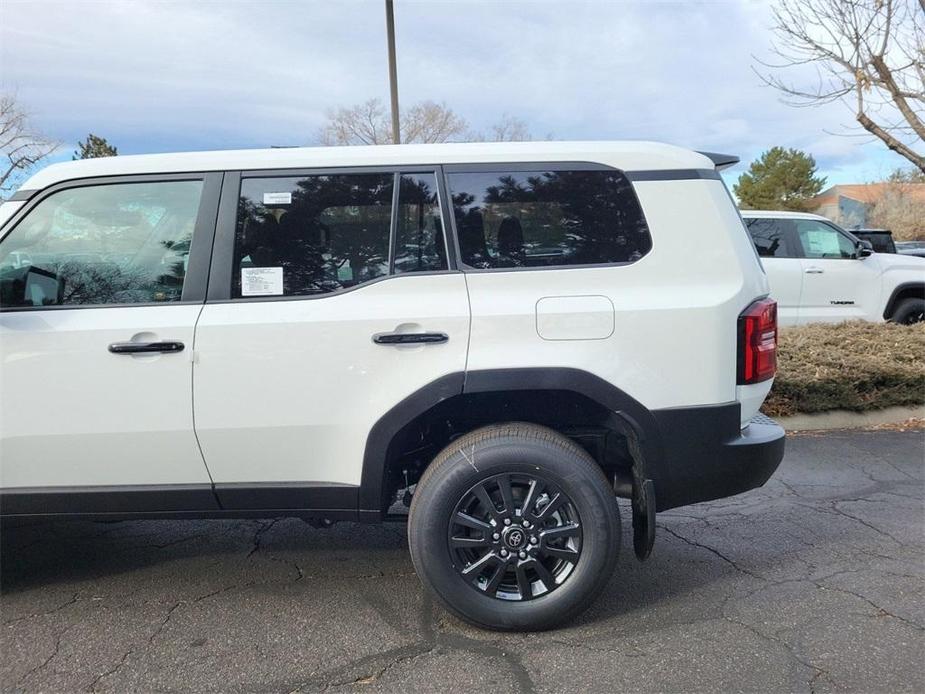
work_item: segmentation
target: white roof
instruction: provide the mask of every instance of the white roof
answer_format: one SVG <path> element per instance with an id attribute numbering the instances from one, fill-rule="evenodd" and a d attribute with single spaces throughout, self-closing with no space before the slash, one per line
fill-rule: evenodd
<path id="1" fill-rule="evenodd" d="M 715 164 L 706 156 L 690 150 L 662 143 L 621 141 L 623 142 L 509 142 L 296 148 L 215 151 L 121 156 L 73 161 L 49 165 L 32 176 L 20 188 L 24 190 L 40 189 L 63 180 L 113 175 L 288 168 L 323 168 L 369 166 L 427 165 L 463 163 L 544 162 L 597 162 L 625 170 L 712 169 Z"/>
<path id="2" fill-rule="evenodd" d="M 795 219 L 818 220 L 830 222 L 832 221 L 824 216 L 804 212 L 788 211 L 773 211 L 751 210 L 741 210 L 742 217 L 757 218 L 778 218 Z"/>

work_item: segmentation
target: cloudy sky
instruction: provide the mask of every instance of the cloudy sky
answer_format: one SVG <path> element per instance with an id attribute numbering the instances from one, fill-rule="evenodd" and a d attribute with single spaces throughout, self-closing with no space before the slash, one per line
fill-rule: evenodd
<path id="1" fill-rule="evenodd" d="M 831 183 L 862 182 L 880 178 L 906 161 L 867 139 L 826 134 L 852 122 L 850 112 L 838 104 L 806 110 L 788 106 L 754 74 L 755 57 L 768 57 L 770 6 L 765 1 L 687 2 L 592 2 L 395 0 L 400 100 L 406 104 L 425 99 L 445 102 L 466 118 L 474 129 L 486 128 L 506 113 L 522 118 L 535 136 L 559 139 L 648 139 L 739 155 L 746 162 L 773 144 L 801 148 L 812 154 Z M 328 2 L 305 0 L 219 1 L 72 0 L 60 3 L 41 0 L 1 0 L 0 5 L 0 89 L 15 91 L 39 128 L 64 144 L 58 158 L 69 158 L 76 142 L 90 132 L 106 137 L 122 154 L 314 143 L 328 109 L 388 95 L 383 0 Z M 812 82 L 812 73 L 795 74 L 794 80 Z M 731 170 L 733 180 L 745 166 Z"/>

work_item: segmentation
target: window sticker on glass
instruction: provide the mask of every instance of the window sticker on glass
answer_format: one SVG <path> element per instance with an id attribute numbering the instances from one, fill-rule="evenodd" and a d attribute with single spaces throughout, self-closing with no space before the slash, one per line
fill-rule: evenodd
<path id="1" fill-rule="evenodd" d="M 803 233 L 803 238 L 807 247 L 806 250 L 808 254 L 815 256 L 826 256 L 831 255 L 837 257 L 841 256 L 838 238 L 838 233 L 826 230 L 808 230 Z"/>
<path id="2" fill-rule="evenodd" d="M 241 296 L 278 296 L 283 294 L 283 267 L 246 267 L 241 269 Z"/>
<path id="3" fill-rule="evenodd" d="M 292 203 L 292 193 L 287 191 L 288 192 L 269 192 L 263 194 L 263 204 L 266 206 L 281 205 L 288 205 Z"/>

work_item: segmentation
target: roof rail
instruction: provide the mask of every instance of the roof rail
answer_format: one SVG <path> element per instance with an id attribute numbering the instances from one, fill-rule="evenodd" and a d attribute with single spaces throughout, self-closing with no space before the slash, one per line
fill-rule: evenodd
<path id="1" fill-rule="evenodd" d="M 703 155 L 710 159 L 714 164 L 717 171 L 722 170 L 739 163 L 740 159 L 734 155 L 702 151 L 698 151 L 698 153 Z"/>

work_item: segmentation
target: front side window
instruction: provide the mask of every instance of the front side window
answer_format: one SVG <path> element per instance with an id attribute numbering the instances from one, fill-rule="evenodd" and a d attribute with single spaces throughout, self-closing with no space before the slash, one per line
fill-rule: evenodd
<path id="1" fill-rule="evenodd" d="M 452 173 L 448 175 L 462 261 L 473 268 L 516 268 L 623 263 L 637 261 L 651 249 L 652 243 L 646 222 L 630 182 L 618 171 L 564 171 L 531 171 Z"/>
<path id="2" fill-rule="evenodd" d="M 825 223 L 812 220 L 796 220 L 796 230 L 804 257 L 820 259 L 848 259 L 856 257 L 856 250 L 854 242 L 845 235 Z"/>
<path id="3" fill-rule="evenodd" d="M 794 257 L 789 250 L 786 239 L 792 225 L 791 221 L 787 220 L 763 218 L 747 218 L 746 224 L 759 256 L 763 258 L 783 258 Z"/>
<path id="4" fill-rule="evenodd" d="M 164 182 L 111 184 L 65 189 L 42 200 L 0 243 L 0 306 L 11 307 L 124 304 L 180 301 L 202 190 L 202 180 Z"/>
<path id="5" fill-rule="evenodd" d="M 259 296 L 290 296 L 322 294 L 350 287 L 388 274 L 393 174 L 338 174 L 289 177 L 246 178 L 242 182 L 238 206 L 232 298 Z"/>

